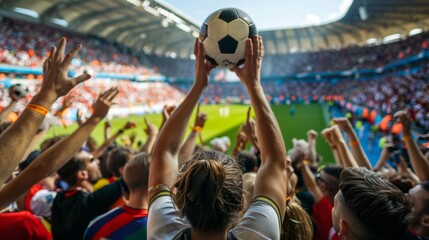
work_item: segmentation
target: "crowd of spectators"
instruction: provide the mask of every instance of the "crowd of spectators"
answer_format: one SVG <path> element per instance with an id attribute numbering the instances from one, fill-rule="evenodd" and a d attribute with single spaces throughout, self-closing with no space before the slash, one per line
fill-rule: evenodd
<path id="1" fill-rule="evenodd" d="M 0 64 L 5 64 L 14 66 L 41 67 L 44 60 L 51 50 L 51 46 L 55 43 L 56 39 L 64 36 L 68 38 L 71 43 L 75 44 L 79 43 L 88 46 L 81 51 L 77 58 L 73 60 L 72 64 L 70 69 L 77 72 L 90 71 L 98 73 L 114 73 L 140 75 L 158 75 L 157 70 L 148 66 L 143 65 L 139 55 L 127 48 L 116 43 L 112 43 L 102 39 L 40 24 L 21 21 L 19 20 L 2 17 L 0 24 L 0 60 Z"/>
<path id="2" fill-rule="evenodd" d="M 73 49 L 70 56 L 64 54 L 66 39 L 62 37 L 56 52 L 50 54 L 44 64 L 44 80 L 20 116 L 14 123 L 6 122 L 4 113 L 10 111 L 10 106 L 0 112 L 1 129 L 0 138 L 0 207 L 0 237 L 7 239 L 185 239 L 265 239 L 304 240 L 319 239 L 416 240 L 429 238 L 429 165 L 428 154 L 423 154 L 411 128 L 412 119 L 405 110 L 394 113 L 395 119 L 403 125 L 399 135 L 406 149 L 394 164 L 386 163 L 393 153 L 389 150 L 393 142 L 387 142 L 376 165 L 372 167 L 348 118 L 333 118 L 333 124 L 320 133 L 327 142 L 333 154 L 332 165 L 322 166 L 316 145 L 318 133 L 308 126 L 307 139 L 295 140 L 293 148 L 286 151 L 280 128 L 261 85 L 260 70 L 263 52 L 261 45 L 261 37 L 255 36 L 250 43 L 244 68 L 234 70 L 252 102 L 237 133 L 235 144 L 231 146 L 223 140 L 212 141 L 212 146 L 196 145 L 210 116 L 200 110 L 198 103 L 209 85 L 209 73 L 213 66 L 204 60 L 201 43 L 196 44 L 195 82 L 179 106 L 165 106 L 162 113 L 163 121 L 159 128 L 145 119 L 147 140 L 137 147 L 133 141 L 121 146 L 114 141 L 126 131 L 136 127 L 136 123 L 130 121 L 111 135 L 109 123 L 104 125 L 104 142 L 99 146 L 89 135 L 106 116 L 120 94 L 117 86 L 92 86 L 101 92 L 93 100 L 93 111 L 87 120 L 78 122 L 79 126 L 72 134 L 48 139 L 40 144 L 40 151 L 35 151 L 47 129 L 41 129 L 42 122 L 57 99 L 68 94 L 79 84 L 92 81 L 87 73 L 71 79 L 66 73 L 72 58 L 80 50 L 79 45 Z M 15 103 L 23 97 L 12 89 L 7 95 Z M 191 123 L 191 133 L 184 139 L 195 107 L 197 112 Z M 381 86 L 383 94 L 390 94 Z M 327 87 L 314 83 L 317 88 Z M 354 97 L 353 89 L 348 89 Z"/>
<path id="3" fill-rule="evenodd" d="M 195 82 L 181 85 L 187 95 L 164 83 L 142 83 L 94 79 L 86 71 L 74 78 L 66 75 L 78 53 L 95 57 L 81 60 L 88 63 L 95 60 L 110 70 L 117 67 L 101 47 L 90 40 L 67 51 L 67 39 L 62 37 L 55 51 L 46 53 L 52 37 L 62 35 L 42 26 L 33 32 L 25 33 L 26 25 L 4 19 L 6 35 L 17 40 L 15 45 L 3 39 L 0 44 L 13 45 L 2 48 L 1 59 L 14 64 L 44 66 L 43 81 L 32 81 L 28 94 L 20 94 L 15 86 L 1 92 L 1 99 L 5 106 L 0 113 L 0 238 L 9 239 L 257 239 L 311 240 L 342 239 L 388 240 L 395 239 L 416 240 L 429 238 L 429 154 L 424 154 L 412 129 L 413 121 L 426 127 L 428 102 L 427 65 L 416 73 L 401 75 L 392 74 L 365 81 L 354 79 L 306 82 L 289 81 L 261 81 L 261 64 L 263 57 L 262 37 L 255 36 L 249 41 L 244 66 L 234 70 L 241 83 L 210 83 L 209 76 L 214 66 L 204 60 L 202 43 L 196 42 L 194 69 Z M 308 127 L 307 139 L 294 140 L 294 147 L 287 152 L 278 122 L 270 106 L 270 101 L 311 101 L 311 96 L 340 95 L 348 101 L 390 114 L 402 127 L 395 137 L 402 140 L 401 155 L 396 155 L 390 150 L 396 143 L 390 139 L 385 143 L 376 166 L 371 165 L 351 122 L 346 118 L 332 118 L 332 124 L 319 133 Z M 177 106 L 165 106 L 162 112 L 162 122 L 159 128 L 145 119 L 146 142 L 138 144 L 134 140 L 121 144 L 115 142 L 125 132 L 138 126 L 130 120 L 113 133 L 108 121 L 104 126 L 104 141 L 99 145 L 91 136 L 91 132 L 104 120 L 113 105 L 128 106 L 166 102 L 173 99 L 181 103 Z M 234 146 L 225 138 L 213 140 L 210 146 L 197 144 L 210 116 L 200 110 L 199 100 L 234 97 L 249 99 L 251 104 L 237 133 Z M 87 119 L 78 119 L 78 128 L 70 135 L 54 137 L 40 142 L 49 127 L 42 125 L 51 108 L 57 114 L 72 106 L 82 111 L 90 106 L 92 110 Z M 330 165 L 323 166 L 316 145 L 320 133 L 334 155 Z M 383 53 L 394 52 L 398 46 L 388 45 L 378 52 L 383 56 L 373 61 L 372 66 L 390 61 Z M 20 116 L 11 123 L 6 116 L 18 106 L 22 107 Z M 132 56 L 119 56 L 118 64 L 124 66 L 135 64 Z M 408 42 L 400 42 L 401 51 L 406 51 Z M 346 49 L 354 60 L 356 49 Z M 31 55 L 30 48 L 41 53 Z M 184 138 L 190 123 L 190 134 Z"/>

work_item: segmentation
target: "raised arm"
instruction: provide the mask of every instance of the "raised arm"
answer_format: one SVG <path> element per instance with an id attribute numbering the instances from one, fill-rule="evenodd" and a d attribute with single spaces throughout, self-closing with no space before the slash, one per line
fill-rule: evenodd
<path id="1" fill-rule="evenodd" d="M 18 164 L 29 145 L 32 139 L 53 103 L 60 97 L 68 93 L 73 87 L 82 82 L 89 79 L 91 75 L 85 74 L 81 75 L 76 78 L 70 78 L 67 74 L 68 68 L 73 58 L 82 46 L 78 45 L 70 52 L 64 56 L 64 52 L 66 44 L 66 39 L 62 38 L 57 48 L 53 47 L 49 58 L 44 63 L 44 77 L 40 91 L 32 99 L 30 103 L 17 120 L 0 135 L 0 188 Z"/>
<path id="2" fill-rule="evenodd" d="M 364 151 L 363 150 L 358 137 L 357 136 L 350 122 L 347 118 L 336 118 L 332 120 L 341 128 L 341 130 L 345 132 L 348 138 L 351 151 L 352 154 L 357 163 L 360 167 L 364 167 L 370 170 L 372 169 L 372 167 Z"/>
<path id="3" fill-rule="evenodd" d="M 190 91 L 177 109 L 173 112 L 161 129 L 153 149 L 152 156 L 152 160 L 150 165 L 149 186 L 152 187 L 161 184 L 169 188 L 171 188 L 178 174 L 178 158 L 180 149 L 191 114 L 208 82 L 209 72 L 213 67 L 210 63 L 206 62 L 204 57 L 202 44 L 196 38 L 194 49 L 194 53 L 196 57 L 196 72 L 195 81 Z M 151 197 L 156 192 L 152 192 L 149 197 Z"/>
<path id="4" fill-rule="evenodd" d="M 327 134 L 330 138 L 329 142 L 332 142 L 335 146 L 341 159 L 341 161 L 343 165 L 343 167 L 359 167 L 348 147 L 344 139 L 338 126 L 339 125 L 335 125 L 325 130 L 325 134 Z"/>
<path id="5" fill-rule="evenodd" d="M 331 150 L 333 154 L 334 158 L 335 161 L 337 165 L 345 167 L 344 166 L 344 164 L 339 153 L 338 149 L 336 145 L 338 143 L 334 142 L 333 143 L 332 134 L 332 130 L 331 132 L 330 128 L 325 128 L 321 133 L 322 135 L 328 143 Z"/>
<path id="6" fill-rule="evenodd" d="M 412 137 L 411 130 L 411 122 L 405 111 L 401 111 L 395 114 L 395 115 L 399 120 L 402 124 L 402 130 L 403 140 L 407 147 L 408 152 L 410 159 L 411 164 L 416 174 L 420 179 L 422 181 L 429 181 L 429 161 L 425 158 L 423 154 L 419 149 L 417 144 Z"/>
<path id="7" fill-rule="evenodd" d="M 249 94 L 256 118 L 256 131 L 258 138 L 258 143 L 261 154 L 261 165 L 258 171 L 254 188 L 254 197 L 261 196 L 267 197 L 276 203 L 280 211 L 281 219 L 283 219 L 286 205 L 286 193 L 288 178 L 287 167 L 291 163 L 287 158 L 285 146 L 278 123 L 272 111 L 264 93 L 260 81 L 260 72 L 263 53 L 262 37 L 258 36 L 254 36 L 251 40 L 248 39 L 246 45 L 246 52 L 245 63 L 243 68 L 236 67 L 232 69 L 237 75 L 245 86 Z"/>
<path id="8" fill-rule="evenodd" d="M 96 158 L 100 157 L 103 153 L 105 148 L 115 141 L 120 135 L 124 133 L 125 130 L 131 129 L 136 127 L 136 125 L 134 122 L 130 121 L 128 121 L 122 129 L 118 130 L 118 132 L 117 132 L 111 136 L 105 141 L 104 141 L 102 145 L 98 147 L 95 151 L 91 152 L 91 153 L 95 159 Z"/>
<path id="9" fill-rule="evenodd" d="M 256 123 L 253 118 L 252 119 L 250 115 L 251 113 L 251 107 L 249 107 L 247 112 L 247 116 L 246 121 L 244 125 L 244 130 L 246 134 L 247 138 L 247 140 L 251 142 L 256 151 L 260 151 L 259 147 L 258 140 L 256 133 Z"/>
<path id="10" fill-rule="evenodd" d="M 195 148 L 196 142 L 201 133 L 201 132 L 204 127 L 204 125 L 207 120 L 207 114 L 203 112 L 201 114 L 200 111 L 200 107 L 198 104 L 196 115 L 195 122 L 191 132 L 188 137 L 183 144 L 180 150 L 179 155 L 179 169 L 182 165 L 182 164 L 189 160 L 192 156 Z"/>
<path id="11" fill-rule="evenodd" d="M 71 135 L 55 144 L 44 152 L 36 159 L 21 173 L 7 184 L 4 187 L 0 192 L 0 208 L 1 208 L 13 201 L 28 190 L 34 184 L 61 168 L 79 149 L 86 140 L 95 127 L 106 115 L 114 99 L 118 92 L 116 88 L 113 88 L 101 94 L 93 106 L 94 110 L 93 115 Z"/>
<path id="12" fill-rule="evenodd" d="M 312 129 L 308 131 L 307 134 L 309 146 L 309 150 L 308 161 L 309 161 L 313 164 L 317 163 L 317 158 L 316 143 L 317 135 L 318 135 L 316 131 Z"/>
<path id="13" fill-rule="evenodd" d="M 144 129 L 144 130 L 148 137 L 144 145 L 140 148 L 140 152 L 143 152 L 152 153 L 153 148 L 156 138 L 158 135 L 159 131 L 157 127 L 153 124 L 147 121 L 146 117 L 144 117 L 144 121 L 146 125 L 146 129 Z"/>

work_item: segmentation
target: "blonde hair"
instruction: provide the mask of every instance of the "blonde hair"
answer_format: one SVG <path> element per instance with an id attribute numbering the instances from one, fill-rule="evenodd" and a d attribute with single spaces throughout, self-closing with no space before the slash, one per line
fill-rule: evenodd
<path id="1" fill-rule="evenodd" d="M 283 230 L 281 240 L 313 240 L 313 225 L 311 219 L 307 213 L 297 202 L 289 201 L 286 205 L 286 210 L 284 219 L 283 224 Z"/>
<path id="2" fill-rule="evenodd" d="M 184 164 L 175 183 L 172 188 L 172 197 L 176 205 L 183 215 L 187 217 L 193 229 L 216 232 L 225 230 L 237 220 L 240 211 L 242 207 L 243 191 L 242 173 L 240 167 L 234 159 L 220 152 L 214 151 L 205 151 L 194 154 L 193 158 Z"/>

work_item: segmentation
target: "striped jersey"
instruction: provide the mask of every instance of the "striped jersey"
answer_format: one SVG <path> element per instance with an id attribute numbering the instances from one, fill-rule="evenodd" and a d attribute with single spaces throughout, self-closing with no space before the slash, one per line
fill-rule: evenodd
<path id="1" fill-rule="evenodd" d="M 148 213 L 147 209 L 136 209 L 123 205 L 112 210 L 98 217 L 91 222 L 85 232 L 84 239 L 87 240 L 94 240 L 107 239 L 111 240 L 122 239 L 126 240 L 141 239 L 146 239 L 147 231 L 147 219 Z"/>

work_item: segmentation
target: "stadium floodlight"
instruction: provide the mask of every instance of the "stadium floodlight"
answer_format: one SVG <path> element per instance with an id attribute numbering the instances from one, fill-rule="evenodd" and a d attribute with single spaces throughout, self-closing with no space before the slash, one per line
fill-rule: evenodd
<path id="1" fill-rule="evenodd" d="M 15 7 L 13 11 L 14 11 L 21 14 L 32 17 L 37 19 L 38 17 L 39 19 L 39 15 L 36 11 L 29 9 L 17 7 Z"/>
<path id="2" fill-rule="evenodd" d="M 409 36 L 411 36 L 416 35 L 421 33 L 424 31 L 420 28 L 415 28 L 411 30 L 410 29 Z"/>
<path id="3" fill-rule="evenodd" d="M 395 33 L 397 34 L 392 34 L 388 36 L 386 36 L 383 40 L 384 43 L 390 43 L 398 41 L 402 39 L 402 35 L 399 33 Z"/>
<path id="4" fill-rule="evenodd" d="M 68 22 L 66 20 L 62 19 L 55 18 L 50 20 L 52 21 L 52 22 L 56 24 L 61 26 L 66 27 L 68 26 Z"/>

